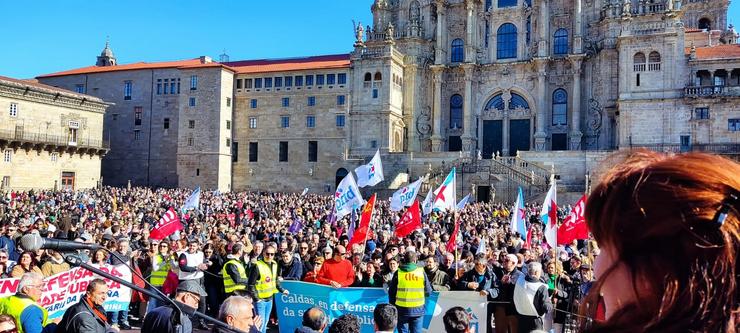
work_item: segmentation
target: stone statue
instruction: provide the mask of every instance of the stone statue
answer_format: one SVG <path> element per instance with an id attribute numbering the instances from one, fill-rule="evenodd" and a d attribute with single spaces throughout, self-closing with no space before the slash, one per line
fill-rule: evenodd
<path id="1" fill-rule="evenodd" d="M 631 13 L 631 0 L 624 0 L 622 11 L 622 15 L 625 16 L 629 16 Z"/>
<path id="2" fill-rule="evenodd" d="M 354 44 L 354 46 L 360 46 L 364 45 L 364 27 L 363 27 L 361 22 L 359 22 L 359 23 L 355 25 L 355 34 L 356 40 Z M 353 23 L 354 25 L 354 20 Z"/>
<path id="3" fill-rule="evenodd" d="M 386 34 L 386 38 L 387 40 L 391 40 L 394 39 L 394 27 L 392 23 L 389 23 L 387 27 L 385 32 Z"/>
<path id="4" fill-rule="evenodd" d="M 482 160 L 482 152 L 479 148 L 477 151 L 477 158 L 478 160 Z"/>

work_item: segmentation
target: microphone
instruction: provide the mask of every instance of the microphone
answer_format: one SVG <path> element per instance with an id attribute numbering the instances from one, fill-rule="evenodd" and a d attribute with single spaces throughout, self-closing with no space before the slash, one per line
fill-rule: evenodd
<path id="1" fill-rule="evenodd" d="M 82 249 L 95 250 L 102 248 L 100 245 L 63 240 L 48 238 L 43 238 L 36 234 L 27 234 L 20 239 L 21 248 L 25 250 L 34 252 L 40 249 L 48 249 L 63 252 L 73 251 Z"/>

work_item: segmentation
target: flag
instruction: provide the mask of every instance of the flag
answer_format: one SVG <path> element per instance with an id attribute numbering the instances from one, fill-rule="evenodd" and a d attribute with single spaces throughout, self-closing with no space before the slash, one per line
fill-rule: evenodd
<path id="1" fill-rule="evenodd" d="M 455 209 L 456 205 L 456 169 L 454 166 L 440 187 L 434 192 L 433 207 L 443 211 Z"/>
<path id="2" fill-rule="evenodd" d="M 375 203 L 376 199 L 376 194 L 373 194 L 365 205 L 361 214 L 359 227 L 355 231 L 350 241 L 347 246 L 347 249 L 352 249 L 354 244 L 360 244 L 364 245 L 365 241 L 368 239 L 370 222 L 372 218 Z"/>
<path id="3" fill-rule="evenodd" d="M 163 239 L 178 231 L 184 229 L 177 214 L 171 206 L 168 211 L 162 216 L 158 222 L 151 231 L 149 237 L 150 239 L 159 240 Z"/>
<path id="4" fill-rule="evenodd" d="M 301 195 L 302 196 L 304 196 L 308 193 L 309 189 L 307 186 L 306 189 L 305 187 Z"/>
<path id="5" fill-rule="evenodd" d="M 557 248 L 557 201 L 556 182 L 553 180 L 550 188 L 546 196 L 540 213 L 540 217 L 545 226 L 544 235 L 550 248 Z"/>
<path id="6" fill-rule="evenodd" d="M 409 208 L 404 214 L 397 224 L 396 223 L 395 235 L 400 238 L 404 237 L 422 226 L 420 213 L 418 200 L 414 200 L 413 204 Z"/>
<path id="7" fill-rule="evenodd" d="M 288 231 L 293 234 L 295 234 L 299 232 L 299 231 L 303 229 L 303 224 L 299 217 L 295 217 L 297 218 L 294 218 L 293 222 L 289 227 Z"/>
<path id="8" fill-rule="evenodd" d="M 433 189 L 432 191 L 431 187 L 426 197 L 423 202 L 422 207 L 423 207 L 422 212 L 425 216 L 431 213 L 433 209 Z"/>
<path id="9" fill-rule="evenodd" d="M 199 210 L 200 195 L 201 193 L 200 186 L 193 191 L 193 192 L 186 200 L 184 204 L 181 209 L 183 213 L 191 209 Z"/>
<path id="10" fill-rule="evenodd" d="M 585 205 L 587 197 L 583 195 L 573 208 L 570 214 L 565 219 L 563 223 L 559 228 L 557 232 L 557 241 L 558 245 L 565 245 L 569 244 L 576 239 L 587 239 L 589 231 L 584 217 Z"/>
<path id="11" fill-rule="evenodd" d="M 230 213 L 232 214 L 227 214 L 227 220 L 229 221 L 230 225 L 230 226 L 234 227 L 236 223 L 236 214 Z"/>
<path id="12" fill-rule="evenodd" d="M 249 220 L 253 220 L 254 218 L 254 214 L 250 207 L 248 210 L 247 208 L 246 215 Z"/>
<path id="13" fill-rule="evenodd" d="M 527 232 L 525 220 L 525 215 L 524 202 L 523 195 L 521 187 L 519 187 L 517 199 L 513 208 L 511 212 L 511 228 L 512 232 L 519 232 L 523 240 L 526 240 L 527 236 Z"/>
<path id="14" fill-rule="evenodd" d="M 404 207 L 410 206 L 415 202 L 422 183 L 425 178 L 421 177 L 415 182 L 397 190 L 393 195 L 391 199 L 390 206 L 391 211 L 400 211 Z"/>
<path id="15" fill-rule="evenodd" d="M 487 254 L 486 243 L 485 239 L 483 238 L 482 238 L 476 252 L 476 256 L 478 254 L 484 253 L 482 254 Z"/>
<path id="16" fill-rule="evenodd" d="M 351 212 L 353 208 L 361 206 L 364 202 L 362 198 L 356 183 L 351 173 L 349 173 L 340 183 L 337 187 L 335 194 L 335 218 L 339 220 Z"/>
<path id="17" fill-rule="evenodd" d="M 454 252 L 456 247 L 457 235 L 459 232 L 459 220 L 456 219 L 454 228 L 453 232 L 448 241 L 446 245 L 446 248 L 447 252 Z"/>
<path id="18" fill-rule="evenodd" d="M 467 195 L 457 203 L 456 207 L 456 211 L 461 211 L 469 201 L 470 199 L 470 194 Z"/>
<path id="19" fill-rule="evenodd" d="M 368 164 L 359 166 L 354 170 L 358 178 L 357 181 L 359 187 L 373 186 L 384 180 L 383 173 L 383 169 L 378 148 L 377 152 L 372 159 Z"/>
<path id="20" fill-rule="evenodd" d="M 351 240 L 354 234 L 357 221 L 357 211 L 356 209 L 352 209 L 349 222 L 347 234 L 347 238 Z"/>

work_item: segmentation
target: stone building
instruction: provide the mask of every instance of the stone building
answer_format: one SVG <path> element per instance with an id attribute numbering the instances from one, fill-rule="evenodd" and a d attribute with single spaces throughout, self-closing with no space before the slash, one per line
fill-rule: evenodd
<path id="1" fill-rule="evenodd" d="M 231 190 L 231 130 L 234 71 L 206 57 L 180 61 L 118 65 L 107 43 L 95 66 L 87 67 L 39 76 L 39 80 L 47 84 L 95 96 L 113 104 L 105 115 L 105 129 L 103 135 L 111 144 L 110 152 L 103 159 L 103 177 L 105 185 L 124 186 L 181 187 L 192 188 L 198 186 L 211 189 Z"/>
<path id="2" fill-rule="evenodd" d="M 543 192 L 552 173 L 567 192 L 583 192 L 597 165 L 610 151 L 643 147 L 665 151 L 701 150 L 736 156 L 740 153 L 740 50 L 734 28 L 726 23 L 729 0 L 374 0 L 371 7 L 373 23 L 354 27 L 356 39 L 350 54 L 275 60 L 261 60 L 214 63 L 200 59 L 171 63 L 116 65 L 107 45 L 96 66 L 38 77 L 42 82 L 70 89 L 93 82 L 100 91 L 91 93 L 115 104 L 105 126 L 111 130 L 112 151 L 104 161 L 104 174 L 110 174 L 115 185 L 134 178 L 140 183 L 165 186 L 196 186 L 258 190 L 331 191 L 337 180 L 381 150 L 388 180 L 374 188 L 390 191 L 405 181 L 429 174 L 428 188 L 453 166 L 458 166 L 460 193 L 475 192 L 478 200 L 509 199 L 519 185 L 531 196 Z M 121 98 L 127 80 L 133 80 L 143 93 L 150 92 L 152 104 L 144 94 L 137 104 L 153 113 L 155 122 L 167 117 L 179 128 L 173 135 L 147 134 L 140 144 L 150 148 L 130 147 L 132 104 Z M 190 139 L 191 107 L 187 107 L 188 96 L 211 88 L 212 97 L 198 97 L 202 107 L 219 111 L 218 115 L 199 113 L 198 124 L 209 121 L 208 136 Z M 188 83 L 191 76 L 206 77 L 210 72 L 222 80 L 200 81 L 199 89 L 168 97 L 152 93 L 160 79 Z M 199 161 L 207 155 L 203 149 L 187 150 L 192 140 L 211 144 L 218 153 L 218 173 L 205 176 L 220 179 L 209 183 L 198 177 Z M 114 124 L 114 115 L 129 117 L 122 126 Z M 177 169 L 164 167 L 177 159 Z M 142 167 L 149 169 L 144 183 Z M 151 154 L 164 162 L 153 162 Z"/>
<path id="3" fill-rule="evenodd" d="M 92 188 L 99 185 L 101 170 L 101 159 L 108 150 L 108 144 L 103 139 L 103 118 L 108 105 L 99 98 L 53 87 L 31 81 L 0 77 L 0 120 L 0 148 L 3 158 L 0 165 L 1 188 L 22 190 L 33 189 L 79 189 Z"/>

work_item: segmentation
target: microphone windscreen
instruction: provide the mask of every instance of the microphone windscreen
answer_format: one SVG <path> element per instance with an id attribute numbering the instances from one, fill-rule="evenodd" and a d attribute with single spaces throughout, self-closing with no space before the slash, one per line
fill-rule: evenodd
<path id="1" fill-rule="evenodd" d="M 35 252 L 42 248 L 43 244 L 43 238 L 36 234 L 27 234 L 20 239 L 21 248 L 27 251 Z"/>

